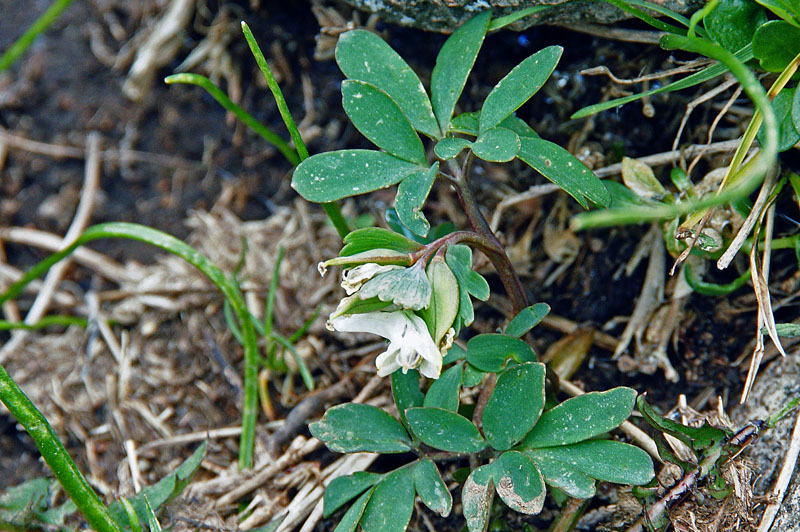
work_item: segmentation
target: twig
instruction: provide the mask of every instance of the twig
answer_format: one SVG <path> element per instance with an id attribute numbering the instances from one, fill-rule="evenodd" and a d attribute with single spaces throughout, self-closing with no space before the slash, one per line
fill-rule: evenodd
<path id="1" fill-rule="evenodd" d="M 87 138 L 87 150 L 84 180 L 80 199 L 73 219 L 59 247 L 66 247 L 73 243 L 80 235 L 88 224 L 93 208 L 94 201 L 99 184 L 102 162 L 99 156 L 100 146 L 100 137 L 98 133 L 92 131 Z M 30 324 L 38 322 L 48 309 L 54 293 L 66 270 L 72 262 L 69 257 L 56 264 L 50 269 L 45 277 L 42 287 L 25 318 L 25 323 Z M 11 351 L 15 350 L 28 335 L 28 331 L 17 331 L 0 351 L 0 360 L 4 359 Z"/>
<path id="2" fill-rule="evenodd" d="M 637 84 L 642 82 L 656 80 L 675 75 L 694 72 L 712 62 L 706 59 L 702 59 L 687 63 L 675 68 L 654 73 L 641 76 L 631 79 L 624 79 L 616 77 L 606 66 L 599 66 L 581 70 L 580 74 L 585 76 L 594 75 L 606 75 L 615 83 L 623 85 Z"/>
<path id="3" fill-rule="evenodd" d="M 774 520 L 780 509 L 789 484 L 792 478 L 800 451 L 800 411 L 798 411 L 788 450 L 784 458 L 784 462 L 782 466 L 777 480 L 770 496 L 770 502 L 765 510 L 758 528 L 756 532 L 769 532 L 772 526 Z"/>
<path id="4" fill-rule="evenodd" d="M 711 154 L 735 150 L 741 144 L 739 139 L 722 141 L 711 144 L 696 144 L 685 148 L 681 150 L 675 150 L 638 158 L 636 159 L 652 167 L 668 164 L 680 159 L 680 157 L 691 157 L 700 152 L 707 154 Z M 593 171 L 599 177 L 608 177 L 620 174 L 622 167 L 621 162 Z"/>
<path id="5" fill-rule="evenodd" d="M 598 24 L 578 23 L 570 23 L 568 27 L 571 30 L 616 41 L 650 44 L 658 44 L 665 32 L 657 31 L 636 30 L 620 28 L 616 28 Z"/>
<path id="6" fill-rule="evenodd" d="M 695 99 L 688 103 L 672 145 L 672 150 L 677 150 L 682 133 L 693 111 L 700 105 L 712 99 L 739 82 L 735 78 L 731 78 Z"/>
<path id="7" fill-rule="evenodd" d="M 136 57 L 123 86 L 123 93 L 132 100 L 137 101 L 142 100 L 148 91 L 155 75 L 156 70 L 170 62 L 180 47 L 179 36 L 190 23 L 194 10 L 195 0 L 172 0 L 166 11 L 154 25 L 151 33 L 137 51 Z"/>
<path id="8" fill-rule="evenodd" d="M 3 147 L 7 149 L 12 148 L 55 158 L 83 159 L 86 155 L 86 151 L 82 148 L 36 141 L 12 134 L 0 127 L 0 154 Z M 133 150 L 112 148 L 100 152 L 100 156 L 103 161 L 122 162 L 135 162 L 150 163 L 170 167 L 197 169 L 202 167 L 204 163 L 169 155 Z"/>
<path id="9" fill-rule="evenodd" d="M 307 420 L 311 417 L 327 403 L 343 395 L 347 394 L 350 388 L 350 378 L 346 377 L 335 384 L 310 395 L 302 400 L 288 413 L 283 424 L 270 436 L 265 445 L 269 453 L 275 457 L 277 450 L 305 424 Z"/>

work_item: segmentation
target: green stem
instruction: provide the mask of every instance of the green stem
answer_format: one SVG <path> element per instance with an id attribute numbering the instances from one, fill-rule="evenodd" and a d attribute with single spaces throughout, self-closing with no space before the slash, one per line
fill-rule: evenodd
<path id="1" fill-rule="evenodd" d="M 77 507 L 86 518 L 91 528 L 100 532 L 121 532 L 120 528 L 110 515 L 107 509 L 98 496 L 80 472 L 46 419 L 13 380 L 0 364 L 0 400 L 14 417 L 31 436 L 45 461 L 53 472 L 56 478 Z"/>
<path id="2" fill-rule="evenodd" d="M 0 296 L 0 304 L 16 296 L 33 280 L 41 276 L 52 266 L 69 255 L 78 247 L 88 242 L 103 238 L 125 238 L 148 243 L 181 257 L 199 270 L 217 286 L 233 308 L 241 327 L 242 339 L 244 347 L 244 397 L 242 411 L 242 433 L 240 438 L 239 461 L 240 468 L 248 468 L 252 466 L 258 398 L 257 393 L 258 355 L 257 339 L 251 315 L 245 304 L 243 296 L 234 281 L 229 280 L 223 272 L 185 242 L 170 235 L 146 226 L 130 223 L 117 222 L 101 224 L 89 227 L 75 242 L 63 250 L 48 257 L 27 271 L 21 279 L 11 285 L 7 291 Z"/>
<path id="3" fill-rule="evenodd" d="M 249 26 L 243 20 L 241 24 L 245 38 L 275 100 L 279 111 L 294 143 L 301 162 L 310 156 L 301 136 L 278 84 Z M 322 204 L 323 208 L 341 237 L 344 238 L 350 231 L 349 225 L 341 212 L 339 205 L 334 202 Z"/>
<path id="4" fill-rule="evenodd" d="M 662 46 L 672 49 L 679 48 L 686 51 L 698 53 L 719 61 L 739 80 L 744 90 L 762 116 L 765 131 L 764 142 L 757 156 L 749 163 L 736 170 L 736 174 L 731 177 L 730 184 L 714 196 L 697 201 L 691 201 L 675 204 L 600 210 L 577 215 L 571 222 L 571 229 L 576 230 L 659 220 L 670 219 L 706 208 L 737 201 L 751 193 L 762 181 L 764 176 L 777 157 L 777 120 L 766 93 L 756 77 L 740 59 L 714 43 L 690 35 L 689 36 L 669 35 L 662 38 Z"/>
<path id="5" fill-rule="evenodd" d="M 199 74 L 187 73 L 180 73 L 165 77 L 164 82 L 168 84 L 181 83 L 199 86 L 206 90 L 222 107 L 231 112 L 239 119 L 269 143 L 276 147 L 292 166 L 299 165 L 300 159 L 297 152 L 285 141 L 228 98 L 229 97 L 208 78 Z"/>
<path id="6" fill-rule="evenodd" d="M 72 0 L 56 0 L 48 8 L 25 32 L 0 58 L 0 73 L 11 66 L 27 49 L 31 45 L 38 35 L 45 31 L 57 18 L 65 8 L 71 4 Z"/>

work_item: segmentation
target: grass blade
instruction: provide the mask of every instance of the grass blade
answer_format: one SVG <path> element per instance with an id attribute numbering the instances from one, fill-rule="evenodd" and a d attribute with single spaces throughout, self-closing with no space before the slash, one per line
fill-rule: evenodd
<path id="1" fill-rule="evenodd" d="M 199 86 L 206 90 L 222 107 L 231 112 L 240 120 L 262 137 L 266 141 L 276 147 L 287 160 L 294 166 L 300 163 L 300 158 L 295 150 L 285 141 L 228 98 L 229 97 L 208 78 L 199 74 L 187 73 L 180 73 L 165 77 L 164 82 L 168 84 L 182 83 Z"/>
<path id="2" fill-rule="evenodd" d="M 270 68 L 252 32 L 247 24 L 243 20 L 241 24 L 245 38 L 275 100 L 282 118 L 295 145 L 301 162 L 310 156 L 300 134 L 295 122 L 292 117 L 280 88 L 272 73 Z M 349 225 L 336 202 L 322 203 L 323 208 L 342 238 L 350 232 Z"/>
<path id="3" fill-rule="evenodd" d="M 65 8 L 71 4 L 73 0 L 55 0 L 45 12 L 37 18 L 34 22 L 16 42 L 0 56 L 0 73 L 11 66 L 27 49 L 31 45 L 38 35 L 47 30 Z"/>
<path id="4" fill-rule="evenodd" d="M 233 308 L 241 329 L 244 348 L 244 398 L 242 412 L 242 432 L 240 440 L 239 461 L 240 469 L 252 467 L 255 427 L 258 403 L 257 392 L 258 353 L 256 334 L 251 315 L 246 306 L 242 295 L 236 284 L 228 279 L 223 271 L 186 243 L 173 236 L 143 225 L 120 222 L 111 222 L 89 227 L 73 244 L 43 260 L 30 269 L 4 293 L 0 297 L 0 304 L 16 296 L 33 280 L 41 276 L 52 266 L 69 255 L 78 247 L 94 240 L 106 238 L 124 238 L 148 243 L 182 258 L 202 272 L 208 279 L 218 287 Z"/>
<path id="5" fill-rule="evenodd" d="M 273 333 L 272 338 L 277 342 L 285 347 L 292 355 L 298 367 L 298 370 L 304 383 L 308 390 L 314 390 L 314 382 L 309 370 L 305 362 L 288 339 L 277 333 Z"/>

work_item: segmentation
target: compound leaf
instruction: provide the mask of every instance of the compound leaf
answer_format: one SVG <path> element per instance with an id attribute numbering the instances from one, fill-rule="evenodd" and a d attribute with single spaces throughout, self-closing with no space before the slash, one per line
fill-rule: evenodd
<path id="1" fill-rule="evenodd" d="M 445 160 L 455 158 L 459 153 L 472 144 L 472 143 L 465 139 L 458 137 L 447 137 L 440 140 L 434 147 L 434 152 L 437 157 Z"/>

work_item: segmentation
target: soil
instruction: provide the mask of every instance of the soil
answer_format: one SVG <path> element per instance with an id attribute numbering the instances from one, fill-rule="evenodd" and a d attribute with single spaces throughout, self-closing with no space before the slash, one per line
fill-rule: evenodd
<path id="1" fill-rule="evenodd" d="M 334 62 L 313 60 L 318 24 L 307 2 L 201 2 L 174 55 L 156 74 L 142 101 L 130 101 L 122 92 L 138 33 L 150 29 L 166 2 L 96 0 L 73 3 L 0 80 L 0 134 L 83 151 L 89 132 L 99 132 L 103 150 L 134 150 L 141 155 L 135 162 L 108 155 L 90 222 L 134 221 L 189 240 L 229 273 L 236 268 L 242 236 L 248 240 L 248 260 L 241 277 L 263 292 L 269 283 L 279 240 L 289 247 L 278 293 L 276 327 L 289 335 L 310 316 L 309 300 L 329 313 L 338 298 L 335 279 L 315 277 L 315 263 L 337 252 L 337 239 L 316 206 L 305 205 L 288 186 L 291 165 L 253 133 L 232 119 L 199 87 L 161 83 L 206 37 L 213 22 L 226 60 L 201 66 L 195 71 L 228 78 L 227 91 L 240 94 L 240 105 L 285 138 L 281 118 L 238 31 L 237 20 L 245 18 L 275 67 L 295 119 L 312 118 L 305 126 L 311 153 L 368 145 L 345 119 L 339 100 L 340 73 Z M 62 289 L 76 300 L 72 305 L 56 303 L 53 312 L 86 315 L 86 293 L 102 294 L 100 311 L 118 320 L 114 330 L 139 356 L 127 378 L 97 336 L 73 327 L 32 334 L 8 360 L 6 367 L 48 417 L 79 464 L 106 498 L 131 493 L 133 486 L 123 441 L 148 449 L 138 455 L 145 485 L 155 482 L 191 453 L 192 445 L 147 448 L 148 443 L 174 435 L 236 425 L 239 415 L 241 350 L 226 328 L 221 299 L 191 269 L 150 246 L 129 241 L 103 240 L 90 247 L 145 279 L 158 303 L 127 300 L 120 293 L 136 288 L 80 265 L 69 267 Z M 618 162 L 622 156 L 637 157 L 668 151 L 687 103 L 708 87 L 651 99 L 654 115 L 646 118 L 641 102 L 603 113 L 590 120 L 569 121 L 571 113 L 621 89 L 605 77 L 580 75 L 580 70 L 604 64 L 621 79 L 674 66 L 675 59 L 657 46 L 613 41 L 559 28 L 537 27 L 519 33 L 501 32 L 488 36 L 460 104 L 465 109 L 475 109 L 496 82 L 518 62 L 545 45 L 561 44 L 566 52 L 550 83 L 517 113 L 545 138 L 591 155 L 595 169 Z M 646 259 L 628 275 L 622 272 L 648 228 L 635 226 L 579 233 L 580 252 L 556 277 L 547 278 L 560 265 L 542 249 L 544 219 L 559 207 L 574 215 L 581 207 L 553 193 L 510 208 L 500 220 L 499 234 L 511 248 L 518 246 L 517 264 L 530 299 L 549 303 L 555 316 L 619 337 L 639 295 L 647 267 Z M 748 367 L 738 359 L 747 352 L 756 327 L 754 296 L 745 289 L 719 299 L 692 294 L 686 302 L 668 352 L 680 381 L 667 384 L 661 371 L 650 375 L 618 368 L 608 349 L 595 344 L 572 381 L 591 391 L 629 385 L 668 411 L 683 393 L 698 410 L 715 408 L 718 395 L 727 410 L 736 404 Z M 28 227 L 64 236 L 77 206 L 85 167 L 83 156 L 55 157 L 3 138 L 9 153 L 0 159 L 0 228 Z M 321 390 L 347 375 L 353 384 L 327 404 L 349 400 L 369 382 L 372 351 L 358 350 L 373 340 L 331 336 L 319 318 L 300 345 Z M 4 410 L 0 414 L 0 489 L 46 473 L 31 442 Z M 476 168 L 476 188 L 490 215 L 498 202 L 545 180 L 522 164 Z M 446 37 L 379 23 L 376 28 L 428 83 L 436 52 Z M 334 454 L 319 449 L 283 472 L 301 478 L 257 492 L 272 504 L 286 505 L 308 479 L 335 460 Z M 219 495 L 201 491 L 164 521 L 235 527 L 232 508 L 217 513 L 197 509 Z M 0 50 L 5 50 L 48 3 L 7 2 L 0 17 Z M 199 476 L 205 483 L 235 470 L 237 438 L 215 439 Z M 42 248 L 0 236 L 6 263 L 23 271 L 48 254 Z M 279 420 L 306 395 L 300 380 L 272 375 Z M 683 142 L 702 142 L 717 110 L 701 105 L 689 121 Z M 451 193 L 442 186 L 433 193 L 429 218 L 440 222 L 457 213 Z M 791 294 L 794 259 L 789 253 L 773 258 L 773 283 Z M 379 194 L 346 203 L 346 213 L 371 212 L 379 219 L 392 195 Z M 481 327 L 490 332 L 504 320 L 502 295 L 498 304 L 476 307 Z M 542 353 L 565 332 L 541 327 L 536 333 L 536 350 Z M 724 120 L 715 141 L 740 135 L 743 119 Z M 618 499 L 617 489 L 604 488 L 589 510 L 599 512 Z M 545 512 L 528 523 L 545 528 L 558 509 L 550 500 Z M 522 522 L 510 514 L 497 516 L 498 530 L 519 528 Z M 462 520 L 433 519 L 435 530 L 460 530 Z M 119 404 L 108 403 L 114 392 L 122 385 L 129 395 Z M 796 319 L 796 312 L 790 306 L 780 310 L 778 322 Z M 490 269 L 483 267 L 495 294 L 503 291 Z M 25 294 L 17 302 L 24 315 L 35 294 Z M 792 223 L 780 217 L 776 234 L 791 231 Z M 268 440 L 275 425 L 260 426 L 261 442 Z M 314 530 L 333 530 L 336 520 L 323 520 Z M 700 169 L 718 167 L 723 160 L 709 157 Z M 728 283 L 730 274 L 711 272 L 712 280 Z M 351 9 L 336 5 L 347 21 L 352 18 Z M 378 386 L 375 397 L 387 397 L 385 383 Z M 416 515 L 412 530 L 428 527 Z M 791 203 L 778 209 L 791 218 Z M 667 183 L 668 168 L 656 170 Z M 291 439 L 276 449 L 280 456 Z M 621 88 L 642 90 L 641 84 Z"/>

